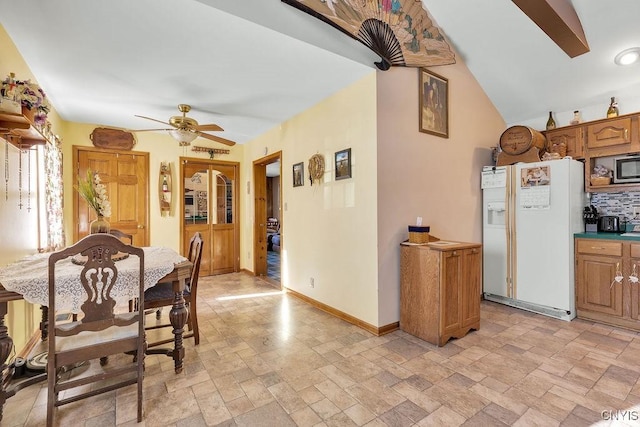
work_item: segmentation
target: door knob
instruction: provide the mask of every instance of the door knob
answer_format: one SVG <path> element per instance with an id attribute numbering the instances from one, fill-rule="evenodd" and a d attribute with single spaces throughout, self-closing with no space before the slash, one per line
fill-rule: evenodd
<path id="1" fill-rule="evenodd" d="M 139 229 L 144 229 L 145 228 L 144 225 L 140 224 L 136 227 Z"/>

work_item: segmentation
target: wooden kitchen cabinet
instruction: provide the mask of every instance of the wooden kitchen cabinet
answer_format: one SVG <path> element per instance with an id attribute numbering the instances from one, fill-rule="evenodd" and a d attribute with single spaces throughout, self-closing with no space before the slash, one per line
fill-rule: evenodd
<path id="1" fill-rule="evenodd" d="M 481 245 L 473 243 L 451 242 L 440 241 L 424 245 L 401 245 L 401 291 L 400 328 L 406 332 L 438 346 L 442 346 L 451 338 L 461 338 L 472 329 L 478 330 L 480 326 L 481 268 Z"/>
<path id="2" fill-rule="evenodd" d="M 547 149 L 551 150 L 554 143 L 564 143 L 567 148 L 567 155 L 580 160 L 585 159 L 585 192 L 640 191 L 640 184 L 636 183 L 630 184 L 616 184 L 592 186 L 590 182 L 590 177 L 596 164 L 602 162 L 598 159 L 636 153 L 640 153 L 640 113 L 636 112 L 613 118 L 606 118 L 558 128 L 542 132 L 547 140 Z"/>
<path id="3" fill-rule="evenodd" d="M 566 155 L 578 160 L 583 159 L 585 155 L 584 150 L 584 145 L 583 128 L 579 126 L 572 126 L 570 127 L 560 128 L 544 132 L 547 140 L 547 144 L 550 150 L 554 144 L 565 144 L 567 150 Z"/>
<path id="4" fill-rule="evenodd" d="M 629 145 L 632 140 L 631 117 L 623 117 L 587 125 L 587 146 L 589 150 L 608 147 L 617 147 Z"/>
<path id="5" fill-rule="evenodd" d="M 582 239 L 577 241 L 576 298 L 576 307 L 580 318 L 580 310 L 586 310 L 590 312 L 621 317 L 623 313 L 622 304 L 622 283 L 615 282 L 616 275 L 622 275 L 623 260 L 622 253 L 623 242 L 599 240 L 586 240 Z"/>
<path id="6" fill-rule="evenodd" d="M 577 238 L 575 242 L 576 264 L 576 306 L 578 318 L 586 319 L 618 326 L 640 331 L 639 290 L 640 283 L 634 283 L 631 278 L 634 273 L 634 265 L 636 274 L 640 274 L 640 243 L 624 240 L 590 239 Z M 618 282 L 615 277 L 621 277 Z"/>
<path id="7" fill-rule="evenodd" d="M 640 322 L 640 281 L 634 283 L 633 277 L 638 278 L 640 275 L 640 243 L 630 243 L 630 251 L 629 274 L 628 278 L 630 285 L 631 318 Z"/>

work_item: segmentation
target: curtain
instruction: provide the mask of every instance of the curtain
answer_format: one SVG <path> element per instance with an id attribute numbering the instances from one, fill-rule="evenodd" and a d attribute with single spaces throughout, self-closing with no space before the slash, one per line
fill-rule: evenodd
<path id="1" fill-rule="evenodd" d="M 45 144 L 45 202 L 47 225 L 47 244 L 46 251 L 53 251 L 61 249 L 65 246 L 65 239 L 63 229 L 63 191 L 62 158 L 61 141 L 57 138 L 52 138 L 51 143 Z"/>

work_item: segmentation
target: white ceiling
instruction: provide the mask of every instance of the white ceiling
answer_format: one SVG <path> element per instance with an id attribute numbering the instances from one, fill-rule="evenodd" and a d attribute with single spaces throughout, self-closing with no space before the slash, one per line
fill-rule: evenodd
<path id="1" fill-rule="evenodd" d="M 378 57 L 360 44 L 324 23 L 277 0 L 62 0 L 50 1 L 28 0 L 0 0 L 0 22 L 17 46 L 41 86 L 65 120 L 134 129 L 156 128 L 155 123 L 133 116 L 138 114 L 164 120 L 178 113 L 177 103 L 192 104 L 190 116 L 203 123 L 217 123 L 226 130 L 216 135 L 242 143 L 257 136 L 373 71 Z M 547 111 L 570 111 L 579 107 L 599 105 L 605 110 L 610 96 L 618 96 L 623 114 L 625 97 L 640 97 L 640 63 L 626 68 L 613 65 L 613 56 L 624 48 L 640 45 L 640 0 L 573 0 L 592 51 L 571 60 L 509 0 L 422 0 L 459 55 L 475 76 L 508 124 L 546 115 Z"/>

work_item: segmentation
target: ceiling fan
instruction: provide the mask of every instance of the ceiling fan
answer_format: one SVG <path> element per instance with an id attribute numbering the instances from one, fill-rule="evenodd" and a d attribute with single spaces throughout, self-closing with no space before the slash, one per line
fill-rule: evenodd
<path id="1" fill-rule="evenodd" d="M 227 145 L 232 146 L 236 144 L 235 142 L 227 139 L 209 134 L 203 132 L 210 131 L 224 131 L 221 127 L 216 124 L 207 124 L 199 125 L 195 119 L 185 116 L 191 110 L 191 106 L 186 104 L 179 104 L 178 108 L 182 115 L 173 116 L 169 119 L 168 123 L 161 120 L 156 119 L 139 115 L 134 116 L 171 126 L 171 128 L 161 129 L 150 129 L 132 130 L 132 132 L 139 132 L 164 130 L 168 131 L 171 136 L 178 141 L 180 146 L 188 146 L 196 137 L 201 137 Z"/>

